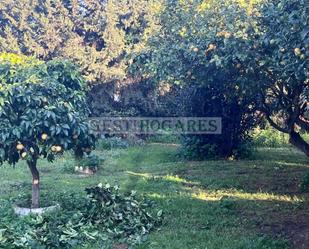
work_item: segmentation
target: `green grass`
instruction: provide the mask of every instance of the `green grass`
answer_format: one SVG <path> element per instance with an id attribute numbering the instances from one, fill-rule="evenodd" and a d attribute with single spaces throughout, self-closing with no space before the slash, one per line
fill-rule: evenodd
<path id="1" fill-rule="evenodd" d="M 291 148 L 260 149 L 256 152 L 255 159 L 240 161 L 206 161 L 202 162 L 182 161 L 177 157 L 178 145 L 160 144 L 150 144 L 143 147 L 134 147 L 109 151 L 97 151 L 98 154 L 102 153 L 106 158 L 100 172 L 92 177 L 82 178 L 65 170 L 76 165 L 74 161 L 68 154 L 51 165 L 41 160 L 38 165 L 41 171 L 43 203 L 47 200 L 56 199 L 58 195 L 74 192 L 83 192 L 85 187 L 107 182 L 119 184 L 123 191 L 134 189 L 156 201 L 158 208 L 163 209 L 165 213 L 164 224 L 159 231 L 152 232 L 148 239 L 139 249 L 263 249 L 302 248 L 299 236 L 304 235 L 309 231 L 309 205 L 308 195 L 300 193 L 298 186 L 305 170 L 309 168 L 308 158 Z M 25 164 L 20 162 L 15 169 L 9 166 L 2 166 L 0 178 L 0 199 L 16 198 L 22 193 L 30 193 L 30 174 Z M 290 223 L 297 224 L 302 222 L 303 227 L 296 233 Z M 101 249 L 103 245 L 85 245 L 81 248 Z"/>

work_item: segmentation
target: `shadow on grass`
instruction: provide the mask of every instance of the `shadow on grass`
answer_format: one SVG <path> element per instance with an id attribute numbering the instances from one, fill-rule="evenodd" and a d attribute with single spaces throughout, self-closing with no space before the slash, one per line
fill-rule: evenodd
<path id="1" fill-rule="evenodd" d="M 148 161 L 142 155 L 139 159 L 138 166 L 134 167 L 130 166 L 125 172 L 128 180 L 125 184 L 125 188 L 135 189 L 156 200 L 167 212 L 165 231 L 166 240 L 171 240 L 176 243 L 168 231 L 174 231 L 173 236 L 179 237 L 174 233 L 179 233 L 183 237 L 188 237 L 186 241 L 192 242 L 192 238 L 201 232 L 213 242 L 208 242 L 201 239 L 203 246 L 196 246 L 196 248 L 260 248 L 285 248 L 285 239 L 289 241 L 291 247 L 299 249 L 307 249 L 309 244 L 309 202 L 308 195 L 300 193 L 298 185 L 305 170 L 309 168 L 306 157 L 292 149 L 285 148 L 283 149 L 262 149 L 257 152 L 258 159 L 246 161 L 218 161 L 196 162 L 180 162 L 174 163 L 174 169 L 169 162 L 157 164 L 157 168 L 151 167 L 139 167 L 139 162 Z M 175 248 L 170 243 L 155 236 L 155 241 L 160 240 L 159 247 L 152 244 L 149 248 Z M 273 241 L 259 239 L 264 238 L 263 234 L 271 237 Z M 184 229 L 191 234 L 191 239 L 185 234 Z M 246 237 L 253 241 L 246 246 L 247 241 Z M 216 243 L 222 243 L 222 247 L 216 246 Z M 181 248 L 195 248 L 188 245 Z M 215 233 L 219 238 L 213 238 Z"/>
<path id="2" fill-rule="evenodd" d="M 146 173 L 144 174 L 131 172 L 127 172 L 130 180 L 125 187 L 137 189 L 149 197 L 156 200 L 163 209 L 167 210 L 166 217 L 165 230 L 170 231 L 181 232 L 183 229 L 191 232 L 204 230 L 205 236 L 212 236 L 215 234 L 219 237 L 212 242 L 203 242 L 211 248 L 216 248 L 212 243 L 217 243 L 220 239 L 223 244 L 226 243 L 226 247 L 221 248 L 248 248 L 243 246 L 246 242 L 247 237 L 255 236 L 256 244 L 253 243 L 251 248 L 284 248 L 289 244 L 298 249 L 307 249 L 309 244 L 309 225 L 308 200 L 301 196 L 296 196 L 282 195 L 265 192 L 248 193 L 240 190 L 230 189 L 213 190 L 200 188 L 197 184 L 180 177 L 168 175 L 164 176 L 155 176 Z M 272 245 L 268 240 L 258 242 L 258 238 L 262 238 L 263 234 L 268 236 L 276 244 Z M 228 233 L 233 230 L 234 237 Z M 285 243 L 286 239 L 290 243 Z"/>

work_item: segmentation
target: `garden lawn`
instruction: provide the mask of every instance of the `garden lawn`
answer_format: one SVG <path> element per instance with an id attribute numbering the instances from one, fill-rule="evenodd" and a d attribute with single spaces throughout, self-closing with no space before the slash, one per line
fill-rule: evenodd
<path id="1" fill-rule="evenodd" d="M 143 147 L 131 147 L 127 149 L 118 149 L 110 151 L 96 151 L 105 156 L 106 160 L 97 174 L 90 177 L 81 177 L 71 171 L 76 164 L 69 154 L 51 164 L 40 161 L 42 200 L 43 204 L 58 196 L 72 192 L 83 192 L 86 187 L 101 183 L 119 184 L 122 191 L 137 190 L 139 194 L 147 196 L 156 201 L 158 209 L 163 209 L 165 218 L 163 226 L 157 231 L 152 232 L 145 243 L 137 248 L 142 249 L 279 249 L 288 248 L 305 249 L 309 248 L 309 196 L 299 192 L 298 186 L 305 171 L 309 169 L 308 158 L 291 148 L 259 149 L 251 160 L 235 161 L 183 161 L 177 157 L 178 145 L 172 144 L 149 144 Z M 15 198 L 19 195 L 29 195 L 31 188 L 31 176 L 25 163 L 20 163 L 14 168 L 6 165 L 2 166 L 0 178 L 0 199 Z M 106 248 L 102 245 L 91 244 L 80 247 L 92 249 Z"/>

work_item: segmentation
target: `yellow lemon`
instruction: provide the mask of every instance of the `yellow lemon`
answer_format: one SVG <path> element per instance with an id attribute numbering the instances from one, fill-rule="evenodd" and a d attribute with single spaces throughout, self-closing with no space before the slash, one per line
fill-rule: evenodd
<path id="1" fill-rule="evenodd" d="M 295 55 L 300 55 L 301 53 L 301 49 L 299 48 L 295 48 L 294 51 Z"/>
<path id="2" fill-rule="evenodd" d="M 57 151 L 57 147 L 56 149 L 57 146 L 52 146 L 51 149 L 52 152 L 56 152 Z"/>
<path id="3" fill-rule="evenodd" d="M 56 146 L 56 152 L 61 152 L 62 148 L 61 146 Z"/>
<path id="4" fill-rule="evenodd" d="M 41 138 L 43 139 L 41 140 L 47 140 L 48 136 L 47 134 L 42 134 Z"/>
<path id="5" fill-rule="evenodd" d="M 23 144 L 19 144 L 15 147 L 18 148 L 16 149 L 20 151 L 24 149 L 24 145 Z"/>

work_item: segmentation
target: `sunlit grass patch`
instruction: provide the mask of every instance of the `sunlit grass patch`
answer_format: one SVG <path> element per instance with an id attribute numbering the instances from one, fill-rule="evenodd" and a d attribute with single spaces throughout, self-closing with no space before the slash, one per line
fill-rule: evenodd
<path id="1" fill-rule="evenodd" d="M 297 203 L 302 202 L 305 200 L 304 199 L 297 196 L 279 195 L 264 192 L 252 193 L 248 193 L 236 190 L 224 190 L 210 191 L 199 189 L 195 191 L 190 195 L 194 198 L 202 200 L 213 201 L 218 201 L 226 197 L 244 200 L 253 201 L 267 201 L 282 202 Z"/>
<path id="2" fill-rule="evenodd" d="M 169 175 L 171 174 L 163 175 L 157 175 L 149 173 L 138 173 L 130 171 L 126 171 L 126 173 L 130 175 L 135 176 L 141 177 L 150 180 L 163 180 L 172 182 L 176 183 L 191 184 L 199 184 L 196 182 L 192 182 L 180 177 L 181 176 L 175 175 Z"/>

